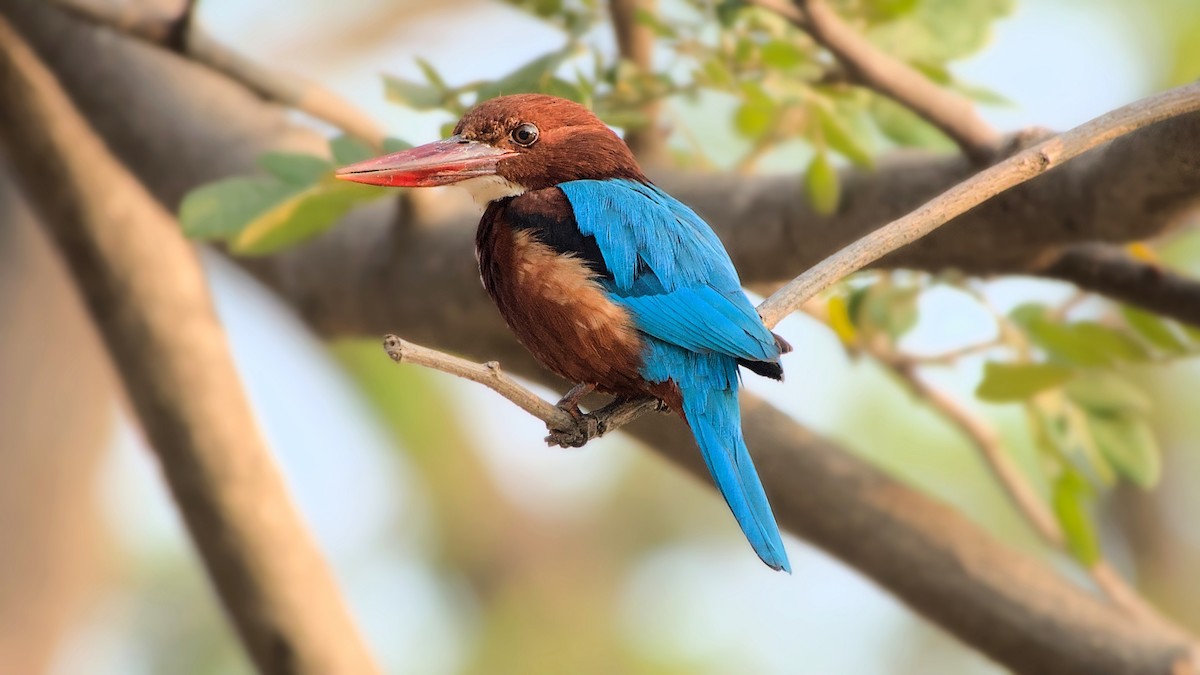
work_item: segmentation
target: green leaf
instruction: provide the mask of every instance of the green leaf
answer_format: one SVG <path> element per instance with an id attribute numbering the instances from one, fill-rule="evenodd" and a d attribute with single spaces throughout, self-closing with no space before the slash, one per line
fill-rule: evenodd
<path id="1" fill-rule="evenodd" d="M 241 231 L 249 221 L 301 190 L 298 186 L 286 183 L 272 177 L 237 177 L 220 180 L 200 187 L 190 192 L 184 199 L 180 207 L 179 218 L 184 234 L 190 238 L 206 240 L 224 239 Z"/>
<path id="2" fill-rule="evenodd" d="M 1140 487 L 1149 488 L 1157 484 L 1161 474 L 1161 455 L 1157 440 L 1147 422 L 1143 419 L 1130 415 L 1107 416 L 1089 415 L 1088 419 L 1094 440 L 1102 453 L 1118 471 Z"/>
<path id="3" fill-rule="evenodd" d="M 872 118 L 882 134 L 894 143 L 903 147 L 911 147 L 947 151 L 956 147 L 952 141 L 937 129 L 909 109 L 882 96 L 876 95 L 871 97 L 868 107 Z"/>
<path id="4" fill-rule="evenodd" d="M 735 112 L 734 119 L 734 127 L 742 135 L 749 139 L 756 140 L 764 136 L 773 128 L 779 113 L 778 105 L 756 85 L 747 85 L 744 89 L 744 98 Z"/>
<path id="5" fill-rule="evenodd" d="M 1181 338 L 1166 321 L 1155 315 L 1129 306 L 1123 306 L 1122 313 L 1126 321 L 1134 330 L 1151 344 L 1170 354 L 1180 354 L 1188 351 L 1188 347 Z"/>
<path id="6" fill-rule="evenodd" d="M 735 78 L 724 61 L 717 57 L 713 57 L 704 61 L 697 76 L 701 80 L 709 86 L 718 89 L 728 89 L 734 86 Z"/>
<path id="7" fill-rule="evenodd" d="M 384 75 L 385 95 L 388 100 L 418 110 L 433 110 L 441 107 L 444 99 L 444 92 L 436 87 L 407 80 L 394 76 Z"/>
<path id="8" fill-rule="evenodd" d="M 376 199 L 386 195 L 388 191 L 345 182 L 331 178 L 278 202 L 248 222 L 230 241 L 230 250 L 243 255 L 263 255 L 310 238 L 326 230 L 359 203 Z"/>
<path id="9" fill-rule="evenodd" d="M 840 187 L 838 175 L 825 153 L 817 153 L 809 165 L 805 174 L 804 183 L 806 194 L 813 208 L 817 213 L 827 215 L 836 212 L 840 201 Z"/>
<path id="10" fill-rule="evenodd" d="M 911 12 L 918 6 L 920 0 L 873 0 L 864 8 L 869 18 L 875 22 L 891 21 Z"/>
<path id="11" fill-rule="evenodd" d="M 521 93 L 541 92 L 552 80 L 556 71 L 573 50 L 573 46 L 569 44 L 564 48 L 547 53 L 528 62 L 507 75 L 481 86 L 477 91 L 477 101 L 481 101 L 501 95 Z"/>
<path id="12" fill-rule="evenodd" d="M 1145 415 L 1150 413 L 1153 407 L 1153 402 L 1147 394 L 1127 379 L 1108 371 L 1089 370 L 1082 373 L 1079 378 L 1069 383 L 1065 388 L 1068 397 L 1081 407 L 1093 414 L 1107 416 L 1129 414 Z"/>
<path id="13" fill-rule="evenodd" d="M 789 40 L 777 39 L 768 42 L 761 47 L 760 56 L 764 64 L 769 67 L 779 69 L 788 69 L 793 68 L 807 61 L 809 56 L 793 42 Z"/>
<path id="14" fill-rule="evenodd" d="M 433 66 L 427 61 L 420 57 L 416 57 L 415 62 L 426 78 L 430 85 L 443 92 L 448 89 L 447 84 Z"/>
<path id="15" fill-rule="evenodd" d="M 562 78 L 556 77 L 552 77 L 543 87 L 542 92 L 551 95 L 581 103 L 585 102 L 586 96 L 584 90 L 576 84 Z"/>
<path id="16" fill-rule="evenodd" d="M 672 39 L 677 38 L 677 33 L 674 28 L 665 23 L 656 13 L 649 11 L 644 8 L 638 7 L 635 13 L 635 19 L 638 23 L 651 29 L 659 38 Z"/>
<path id="17" fill-rule="evenodd" d="M 736 21 L 740 12 L 746 5 L 743 0 L 722 0 L 716 5 L 715 11 L 718 21 L 722 27 L 727 29 L 732 27 Z"/>
<path id="18" fill-rule="evenodd" d="M 918 322 L 918 300 L 921 290 L 920 286 L 897 286 L 886 278 L 869 286 L 853 290 L 847 299 L 846 308 L 847 317 L 854 327 L 865 333 L 870 334 L 882 331 L 893 341 L 897 340 Z"/>
<path id="19" fill-rule="evenodd" d="M 317 156 L 297 153 L 267 152 L 259 158 L 259 164 L 266 170 L 285 183 L 298 186 L 306 186 L 316 182 L 323 176 L 333 172 L 335 166 L 327 160 Z"/>
<path id="20" fill-rule="evenodd" d="M 1068 549 L 1079 562 L 1089 567 L 1100 559 L 1099 539 L 1087 508 L 1087 504 L 1093 498 L 1093 490 L 1085 478 L 1075 469 L 1067 468 L 1055 482 L 1052 495 L 1052 507 L 1065 536 Z"/>
<path id="21" fill-rule="evenodd" d="M 342 166 L 366 160 L 376 156 L 376 152 L 371 146 L 355 137 L 348 135 L 342 135 L 330 140 L 329 147 L 335 163 Z"/>
<path id="22" fill-rule="evenodd" d="M 382 146 L 383 153 L 388 154 L 398 152 L 412 148 L 412 144 L 399 138 L 389 137 L 384 139 Z"/>
<path id="23" fill-rule="evenodd" d="M 873 158 L 870 152 L 858 141 L 850 130 L 836 115 L 833 111 L 821 104 L 811 106 L 819 121 L 822 137 L 828 146 L 858 166 L 869 167 L 873 165 Z"/>
<path id="24" fill-rule="evenodd" d="M 1074 370 L 1068 367 L 1049 363 L 1008 363 L 986 362 L 983 377 L 976 390 L 976 396 L 982 400 L 993 402 L 1008 402 L 1025 400 L 1040 392 L 1059 386 L 1071 379 L 1075 374 Z"/>
<path id="25" fill-rule="evenodd" d="M 954 90 L 981 104 L 999 107 L 1006 107 L 1011 108 L 1017 106 L 1013 101 L 1001 94 L 993 90 L 977 85 L 965 83 L 955 80 L 950 83 L 949 88 Z"/>
<path id="26" fill-rule="evenodd" d="M 996 20 L 1010 14 L 1015 4 L 1015 0 L 923 0 L 907 12 L 890 21 L 873 25 L 866 30 L 866 37 L 893 58 L 912 63 L 941 64 L 968 56 L 980 50 L 986 43 Z"/>
<path id="27" fill-rule="evenodd" d="M 1012 319 L 1024 328 L 1029 338 L 1055 360 L 1086 366 L 1107 366 L 1126 361 L 1144 361 L 1149 355 L 1146 349 L 1128 334 L 1095 322 L 1063 323 L 1050 318 L 1044 307 L 1037 305 L 1024 305 L 1011 312 Z"/>

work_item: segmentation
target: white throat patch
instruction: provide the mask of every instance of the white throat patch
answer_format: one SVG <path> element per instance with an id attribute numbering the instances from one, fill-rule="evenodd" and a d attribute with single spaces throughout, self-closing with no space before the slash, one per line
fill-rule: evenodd
<path id="1" fill-rule="evenodd" d="M 480 207 L 485 207 L 491 202 L 508 197 L 512 197 L 520 195 L 527 191 L 525 187 L 510 181 L 500 175 L 487 175 L 476 177 L 453 184 L 465 189 L 469 192 Z"/>

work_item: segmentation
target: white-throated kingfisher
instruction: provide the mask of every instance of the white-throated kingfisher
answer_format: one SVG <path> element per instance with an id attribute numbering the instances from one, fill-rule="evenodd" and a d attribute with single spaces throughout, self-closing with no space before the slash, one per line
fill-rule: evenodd
<path id="1" fill-rule="evenodd" d="M 739 365 L 773 379 L 782 379 L 781 354 L 790 348 L 767 328 L 744 293 L 730 257 L 713 231 L 696 213 L 649 182 L 624 142 L 583 105 L 547 95 L 525 94 L 488 99 L 466 113 L 448 139 L 340 168 L 338 178 L 374 185 L 416 187 L 456 184 L 469 190 L 484 208 L 475 243 L 482 282 L 512 331 L 543 365 L 577 385 L 559 405 L 578 416 L 578 400 L 592 389 L 618 397 L 655 396 L 680 415 L 690 427 L 714 481 L 757 554 L 770 567 L 791 572 L 773 513 L 744 441 L 738 405 Z"/>

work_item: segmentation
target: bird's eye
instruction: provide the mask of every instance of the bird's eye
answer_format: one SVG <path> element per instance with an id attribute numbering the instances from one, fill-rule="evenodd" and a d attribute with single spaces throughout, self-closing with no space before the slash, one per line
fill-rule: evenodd
<path id="1" fill-rule="evenodd" d="M 534 125 L 530 123 L 522 123 L 513 129 L 510 135 L 512 141 L 518 145 L 525 147 L 529 147 L 537 141 L 539 134 L 538 128 Z"/>

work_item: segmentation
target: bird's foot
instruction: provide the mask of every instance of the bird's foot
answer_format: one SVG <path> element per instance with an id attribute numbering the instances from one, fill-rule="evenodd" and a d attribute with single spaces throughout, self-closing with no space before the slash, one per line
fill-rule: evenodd
<path id="1" fill-rule="evenodd" d="M 582 412 L 579 406 L 579 401 L 585 396 L 595 390 L 595 384 L 578 384 L 571 389 L 555 406 L 568 414 L 574 422 L 573 428 L 567 429 L 549 429 L 550 433 L 545 439 L 549 445 L 563 447 L 580 447 L 599 434 L 598 423 L 594 416 Z"/>
<path id="2" fill-rule="evenodd" d="M 596 388 L 594 384 L 577 384 L 555 405 L 573 418 L 577 423 L 583 420 L 584 414 L 580 409 L 579 402 L 584 396 L 593 392 Z"/>

